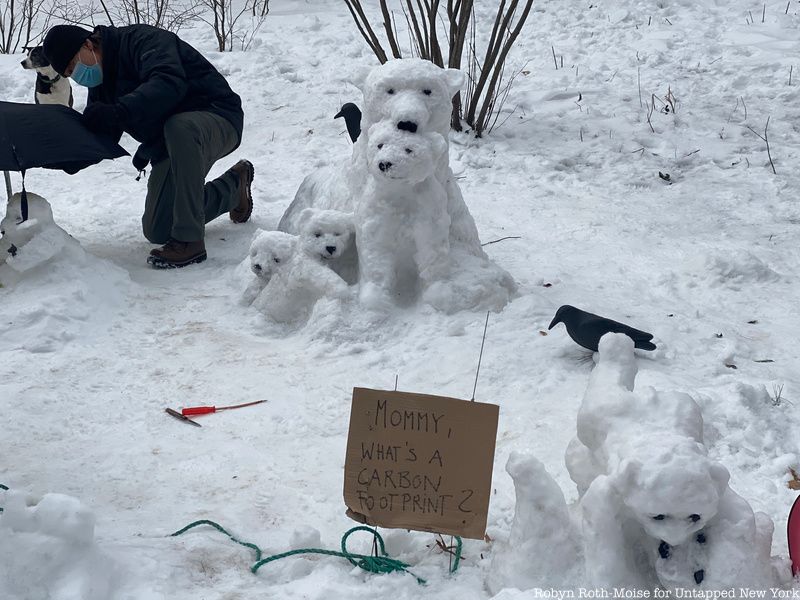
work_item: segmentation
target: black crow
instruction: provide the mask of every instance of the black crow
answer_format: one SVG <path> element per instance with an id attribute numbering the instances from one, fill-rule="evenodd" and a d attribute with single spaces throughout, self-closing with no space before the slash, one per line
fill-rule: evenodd
<path id="1" fill-rule="evenodd" d="M 656 345 L 651 342 L 653 335 L 618 322 L 590 313 L 569 305 L 564 305 L 558 309 L 548 329 L 552 329 L 557 323 L 564 323 L 570 337 L 578 344 L 583 347 L 596 352 L 601 337 L 607 333 L 623 333 L 632 339 L 636 348 L 644 350 L 656 350 Z"/>
<path id="2" fill-rule="evenodd" d="M 351 140 L 355 143 L 361 132 L 361 118 L 362 114 L 359 108 L 354 103 L 345 103 L 334 117 L 335 118 L 343 117 L 345 121 L 348 133 Z"/>

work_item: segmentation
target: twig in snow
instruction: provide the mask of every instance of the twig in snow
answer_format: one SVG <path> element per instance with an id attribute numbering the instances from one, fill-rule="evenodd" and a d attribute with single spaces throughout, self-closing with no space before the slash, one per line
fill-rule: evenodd
<path id="1" fill-rule="evenodd" d="M 498 239 L 481 244 L 481 246 L 483 246 L 492 244 L 509 239 L 521 239 L 521 236 L 507 236 Z"/>
<path id="2" fill-rule="evenodd" d="M 551 48 L 553 56 L 554 61 L 555 69 L 558 70 L 558 65 L 554 48 L 555 47 L 551 45 Z"/>
<path id="3" fill-rule="evenodd" d="M 746 127 L 765 142 L 768 156 L 772 169 L 774 174 L 777 174 L 774 165 L 771 155 L 770 148 L 768 140 L 768 131 L 767 133 L 769 122 L 771 117 L 768 117 L 765 127 L 763 136 L 757 132 L 749 126 Z"/>

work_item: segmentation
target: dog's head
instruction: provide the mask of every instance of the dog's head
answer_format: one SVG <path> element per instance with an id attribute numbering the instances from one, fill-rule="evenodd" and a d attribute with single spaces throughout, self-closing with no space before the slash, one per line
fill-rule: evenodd
<path id="1" fill-rule="evenodd" d="M 326 260 L 331 260 L 339 258 L 351 244 L 354 233 L 353 216 L 350 214 L 334 210 L 321 210 L 309 208 L 302 211 L 300 215 L 300 237 L 303 248 L 308 253 Z"/>
<path id="2" fill-rule="evenodd" d="M 42 46 L 27 47 L 27 55 L 25 59 L 21 61 L 21 65 L 24 69 L 35 70 L 39 73 L 51 79 L 55 78 L 59 74 L 52 67 L 44 54 Z"/>

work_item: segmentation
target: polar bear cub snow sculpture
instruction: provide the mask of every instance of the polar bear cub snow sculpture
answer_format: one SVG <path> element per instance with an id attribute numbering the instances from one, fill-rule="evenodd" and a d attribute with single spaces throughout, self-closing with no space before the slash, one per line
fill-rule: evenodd
<path id="1" fill-rule="evenodd" d="M 592 585 L 710 589 L 734 586 L 767 587 L 774 576 L 770 563 L 772 524 L 766 514 L 754 514 L 749 504 L 728 487 L 729 475 L 725 467 L 709 458 L 702 439 L 702 418 L 699 407 L 690 396 L 680 393 L 660 393 L 650 388 L 634 391 L 636 368 L 632 340 L 623 334 L 606 334 L 599 343 L 599 361 L 592 374 L 578 415 L 577 436 L 569 445 L 566 457 L 567 467 L 580 492 L 587 579 Z"/>
<path id="2" fill-rule="evenodd" d="M 352 214 L 334 210 L 305 209 L 299 216 L 299 241 L 304 250 L 311 256 L 316 256 L 350 285 L 357 280 L 358 258 L 355 242 L 355 227 Z"/>
<path id="3" fill-rule="evenodd" d="M 275 321 L 282 323 L 291 323 L 307 318 L 317 301 L 324 296 L 341 297 L 346 296 L 348 287 L 345 281 L 323 263 L 319 255 L 309 253 L 307 247 L 300 246 L 297 236 L 277 231 L 269 231 L 260 233 L 253 243 L 257 256 L 271 262 L 269 269 L 270 274 L 269 279 L 254 301 L 254 305 Z"/>

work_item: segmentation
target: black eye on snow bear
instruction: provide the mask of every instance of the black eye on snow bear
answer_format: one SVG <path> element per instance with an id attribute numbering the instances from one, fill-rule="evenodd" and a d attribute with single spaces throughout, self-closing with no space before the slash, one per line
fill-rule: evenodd
<path id="1" fill-rule="evenodd" d="M 659 514 L 652 517 L 653 520 L 661 521 L 665 519 L 667 517 L 663 514 Z"/>
<path id="2" fill-rule="evenodd" d="M 315 232 L 314 234 L 315 238 L 319 238 L 321 237 L 321 233 L 319 232 Z"/>
<path id="3" fill-rule="evenodd" d="M 692 522 L 696 522 L 700 520 L 701 519 L 701 515 L 697 514 L 693 514 L 689 516 L 689 518 Z"/>
<path id="4" fill-rule="evenodd" d="M 279 263 L 280 263 L 280 259 L 276 257 L 274 258 L 273 259 L 276 264 Z"/>
<path id="5" fill-rule="evenodd" d="M 379 150 L 383 148 L 384 144 L 380 143 L 382 144 L 378 144 L 377 147 Z"/>
<path id="6" fill-rule="evenodd" d="M 413 152 L 410 148 L 406 148 L 405 151 L 408 154 L 412 154 Z"/>
<path id="7" fill-rule="evenodd" d="M 395 93 L 395 90 L 392 88 L 388 88 L 387 91 L 387 93 L 391 95 Z"/>
<path id="8" fill-rule="evenodd" d="M 254 264 L 253 267 L 256 271 L 260 271 L 262 270 L 262 266 L 259 264 Z"/>
<path id="9" fill-rule="evenodd" d="M 432 92 L 430 89 L 424 89 L 423 92 L 425 95 L 430 96 Z"/>

